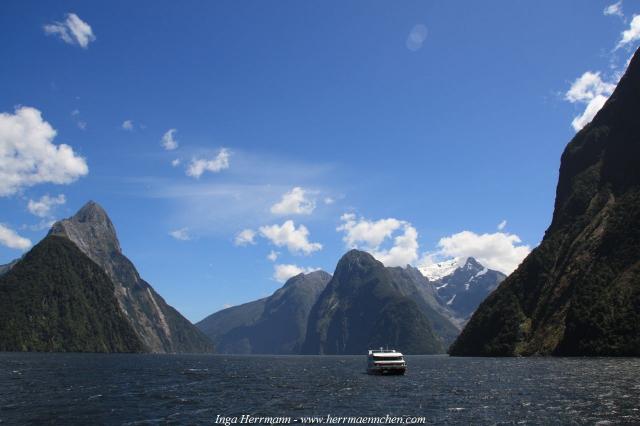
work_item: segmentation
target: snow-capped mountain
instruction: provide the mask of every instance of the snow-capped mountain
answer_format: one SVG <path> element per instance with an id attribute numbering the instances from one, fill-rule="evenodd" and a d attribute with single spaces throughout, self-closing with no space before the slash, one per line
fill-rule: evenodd
<path id="1" fill-rule="evenodd" d="M 446 261 L 420 268 L 421 273 L 434 285 L 440 301 L 460 318 L 465 320 L 469 318 L 480 304 L 506 277 L 503 273 L 485 267 L 472 257 L 468 257 L 462 264 L 459 258 Z"/>
<path id="2" fill-rule="evenodd" d="M 464 259 L 458 258 L 452 258 L 454 259 L 446 260 L 441 262 L 435 263 L 429 265 L 419 266 L 418 268 L 423 275 L 430 281 L 435 281 L 452 274 L 458 267 L 464 265 Z"/>

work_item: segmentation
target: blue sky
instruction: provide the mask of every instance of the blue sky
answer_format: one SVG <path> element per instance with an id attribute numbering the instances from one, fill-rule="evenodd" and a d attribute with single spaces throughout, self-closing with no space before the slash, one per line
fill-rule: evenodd
<path id="1" fill-rule="evenodd" d="M 116 226 L 125 253 L 164 298 L 194 322 L 223 307 L 271 294 L 294 269 L 322 268 L 332 272 L 339 257 L 350 247 L 366 248 L 387 264 L 425 264 L 443 258 L 474 255 L 489 266 L 509 272 L 541 238 L 551 219 L 560 155 L 566 143 L 605 101 L 640 38 L 640 5 L 636 2 L 525 2 L 345 1 L 85 2 L 8 1 L 0 4 L 1 51 L 0 95 L 0 264 L 13 260 L 45 235 L 50 221 L 69 216 L 91 198 L 105 207 Z"/>

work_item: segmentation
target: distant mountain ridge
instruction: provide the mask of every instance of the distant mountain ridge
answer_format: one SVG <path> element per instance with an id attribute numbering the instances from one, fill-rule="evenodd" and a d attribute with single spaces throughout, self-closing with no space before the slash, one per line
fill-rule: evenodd
<path id="1" fill-rule="evenodd" d="M 323 271 L 316 271 L 306 274 L 299 274 L 289 279 L 284 285 L 269 297 L 214 313 L 196 324 L 201 331 L 208 335 L 215 344 L 219 353 L 262 354 L 292 354 L 299 353 L 306 334 L 309 312 L 330 279 L 331 275 Z"/>
<path id="2" fill-rule="evenodd" d="M 451 262 L 455 266 L 435 281 L 429 281 L 420 270 L 409 265 L 405 267 L 386 267 L 366 252 L 352 250 L 340 259 L 333 277 L 324 271 L 298 275 L 289 280 L 271 296 L 218 311 L 196 324 L 215 344 L 218 351 L 222 353 L 256 354 L 336 354 L 361 353 L 369 346 L 396 346 L 409 353 L 443 353 L 457 337 L 470 312 L 496 287 L 504 275 L 486 268 L 471 257 L 459 268 L 459 261 Z M 312 289 L 300 294 L 300 290 L 315 282 Z M 458 302 L 447 304 L 451 293 Z"/>
<path id="3" fill-rule="evenodd" d="M 450 350 L 451 355 L 470 356 L 516 356 L 539 355 L 588 356 L 640 356 L 640 159 L 640 49 L 633 56 L 624 75 L 613 93 L 591 122 L 575 135 L 562 154 L 553 218 L 541 243 L 501 285 L 482 303 Z"/>

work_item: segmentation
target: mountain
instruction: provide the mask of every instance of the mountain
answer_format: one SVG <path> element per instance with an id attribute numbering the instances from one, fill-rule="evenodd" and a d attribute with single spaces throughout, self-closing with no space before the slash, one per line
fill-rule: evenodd
<path id="1" fill-rule="evenodd" d="M 1 265 L 0 266 L 0 276 L 4 275 L 7 272 L 17 263 L 18 263 L 19 259 L 17 259 L 7 264 Z"/>
<path id="2" fill-rule="evenodd" d="M 74 352 L 141 352 L 143 345 L 122 311 L 114 294 L 114 283 L 99 266 L 86 256 L 68 239 L 55 236 L 47 236 L 10 269 L 0 277 L 0 351 L 51 351 Z"/>
<path id="3" fill-rule="evenodd" d="M 459 258 L 455 258 L 435 263 L 424 266 L 420 266 L 419 269 L 422 275 L 426 277 L 429 281 L 433 282 L 438 280 L 444 277 L 454 273 L 459 266 L 460 260 Z"/>
<path id="4" fill-rule="evenodd" d="M 102 268 L 114 285 L 114 294 L 120 308 L 143 345 L 144 351 L 162 353 L 185 352 L 210 352 L 214 349 L 207 337 L 159 296 L 148 283 L 141 279 L 135 267 L 129 259 L 123 255 L 113 224 L 102 207 L 94 202 L 89 202 L 72 217 L 55 223 L 49 232 L 49 236 L 62 236 L 75 244 L 81 252 Z"/>
<path id="5" fill-rule="evenodd" d="M 323 271 L 317 271 L 306 274 L 300 274 L 290 279 L 270 297 L 214 313 L 197 324 L 201 331 L 208 335 L 215 344 L 218 352 L 224 353 L 271 354 L 294 354 L 298 353 L 306 335 L 308 316 L 311 309 L 331 278 L 331 275 Z"/>
<path id="6" fill-rule="evenodd" d="M 421 301 L 416 288 L 411 289 L 410 280 L 399 281 L 393 276 L 401 271 L 392 272 L 368 253 L 352 249 L 340 259 L 333 276 L 311 311 L 302 352 L 308 354 L 363 354 L 369 348 L 388 345 L 407 353 L 440 353 L 444 351 L 444 341 L 435 333 L 433 325 L 424 310 L 425 302 Z"/>
<path id="7" fill-rule="evenodd" d="M 450 350 L 451 355 L 510 356 L 519 355 L 624 356 L 640 356 L 640 118 L 640 54 L 637 50 L 614 92 L 591 122 L 575 135 L 562 154 L 553 218 L 541 243 L 503 283 L 482 303 Z"/>
<path id="8" fill-rule="evenodd" d="M 408 297 L 415 301 L 428 319 L 435 333 L 443 343 L 445 348 L 449 346 L 456 338 L 459 334 L 461 329 L 461 321 L 451 309 L 446 304 L 442 302 L 437 292 L 436 286 L 423 276 L 417 268 L 408 265 L 405 267 L 386 267 L 387 271 L 389 272 L 394 283 L 404 296 Z"/>
<path id="9" fill-rule="evenodd" d="M 485 267 L 472 257 L 468 257 L 463 266 L 455 268 L 454 270 L 446 275 L 439 278 L 432 283 L 435 286 L 439 299 L 450 308 L 459 319 L 468 320 L 473 313 L 480 304 L 507 276 L 498 271 L 492 270 Z"/>

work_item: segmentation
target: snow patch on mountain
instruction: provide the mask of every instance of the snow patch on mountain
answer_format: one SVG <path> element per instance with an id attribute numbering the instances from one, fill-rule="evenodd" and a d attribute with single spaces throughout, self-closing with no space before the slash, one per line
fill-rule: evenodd
<path id="1" fill-rule="evenodd" d="M 430 281 L 435 281 L 452 274 L 455 270 L 465 264 L 467 259 L 460 257 L 455 258 L 439 262 L 429 264 L 425 264 L 418 267 L 419 271 Z"/>

